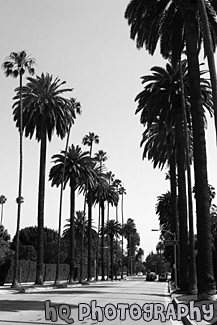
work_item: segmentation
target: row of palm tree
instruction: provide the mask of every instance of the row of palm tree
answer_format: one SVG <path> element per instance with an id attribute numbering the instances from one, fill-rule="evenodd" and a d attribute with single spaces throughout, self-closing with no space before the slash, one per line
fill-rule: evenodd
<path id="1" fill-rule="evenodd" d="M 212 73 L 216 69 L 210 62 L 214 63 L 213 54 L 217 38 L 217 22 L 216 18 L 217 10 L 216 2 L 212 0 L 208 1 L 201 0 L 195 1 L 186 0 L 156 1 L 131 0 L 125 12 L 125 17 L 130 25 L 131 37 L 136 43 L 138 48 L 145 46 L 149 53 L 153 55 L 160 41 L 160 52 L 163 57 L 170 60 L 165 69 L 158 67 L 154 67 L 152 76 L 143 76 L 144 90 L 137 97 L 138 105 L 137 112 L 141 112 L 140 120 L 145 128 L 142 142 L 145 146 L 144 155 L 148 154 L 148 158 L 153 160 L 154 165 L 162 167 L 167 163 L 170 169 L 172 205 L 173 232 L 179 235 L 180 247 L 180 285 L 182 289 L 186 290 L 188 286 L 188 263 L 186 251 L 187 247 L 187 208 L 185 167 L 190 164 L 192 155 L 194 166 L 195 192 L 196 203 L 198 248 L 198 278 L 197 289 L 200 298 L 211 298 L 215 293 L 215 284 L 213 273 L 211 242 L 211 232 L 209 206 L 209 190 L 207 176 L 207 165 L 205 135 L 205 119 L 204 108 L 214 112 L 216 121 L 217 112 L 215 87 L 217 78 Z M 198 56 L 203 39 L 205 56 L 209 54 L 209 70 L 211 75 L 212 95 L 209 82 L 202 78 Z M 176 199 L 176 166 L 178 174 L 178 203 Z M 192 240 L 192 216 L 190 211 L 189 216 L 189 226 Z M 186 51 L 187 60 L 181 61 L 182 50 Z M 190 183 L 190 174 L 188 168 L 188 187 Z M 189 202 L 190 207 L 191 194 L 188 190 Z M 178 205 L 178 215 L 176 209 Z M 191 242 L 191 251 L 193 246 Z"/>
<path id="2" fill-rule="evenodd" d="M 133 267 L 135 270 L 135 260 L 141 259 L 141 255 L 143 255 L 143 251 L 141 247 L 135 255 L 136 247 L 140 244 L 137 242 L 136 244 L 135 240 L 129 239 L 139 236 L 136 229 L 135 223 L 130 217 L 126 223 L 122 225 L 114 219 L 110 219 L 105 223 L 104 230 L 104 234 L 108 236 L 105 242 L 107 246 L 107 253 L 110 254 L 110 263 L 104 263 L 108 265 L 107 266 L 108 275 L 107 279 L 110 277 L 112 281 L 117 272 L 118 267 L 120 260 L 124 258 L 124 255 L 121 249 L 121 253 L 118 253 L 120 249 L 120 242 L 117 250 L 116 239 L 122 236 L 127 239 L 128 243 L 128 254 L 129 256 L 129 251 L 134 252 L 133 256 L 128 257 L 129 262 L 130 260 L 131 269 L 129 269 L 129 274 L 131 274 Z M 77 255 L 76 259 L 78 262 L 78 256 L 80 256 L 80 268 L 79 281 L 82 282 L 83 280 L 83 273 L 81 271 L 86 263 L 82 257 L 82 250 L 86 252 L 86 248 L 89 240 L 88 221 L 84 212 L 85 211 L 76 211 L 74 219 L 75 227 L 75 244 Z M 92 252 L 96 253 L 97 249 L 98 240 L 102 235 L 102 229 L 100 229 L 99 235 L 96 231 L 94 226 L 92 230 L 93 234 L 93 245 L 91 248 Z M 68 223 L 64 225 L 63 238 L 70 240 L 70 219 L 66 219 Z M 101 255 L 101 264 L 101 270 L 103 267 L 103 261 Z M 82 238 L 84 238 L 85 245 L 82 244 Z M 109 264 L 110 266 L 110 273 L 109 270 Z M 121 267 L 120 274 L 122 271 Z M 130 244 L 132 245 L 130 248 Z"/>
<path id="3" fill-rule="evenodd" d="M 23 161 L 22 150 L 22 138 L 23 134 L 31 139 L 35 132 L 36 140 L 40 142 L 40 160 L 39 175 L 38 198 L 38 240 L 37 257 L 36 284 L 43 284 L 43 250 L 44 211 L 46 158 L 47 140 L 51 141 L 54 131 L 62 140 L 67 134 L 66 148 L 59 154 L 53 155 L 52 159 L 55 165 L 50 169 L 49 179 L 52 185 L 60 186 L 59 229 L 58 257 L 59 259 L 62 206 L 63 191 L 68 183 L 70 187 L 70 273 L 69 282 L 73 281 L 74 277 L 75 251 L 74 250 L 75 234 L 74 230 L 75 198 L 75 194 L 76 190 L 84 193 L 84 211 L 87 203 L 88 207 L 89 251 L 88 278 L 91 278 L 91 252 L 92 230 L 91 224 L 92 216 L 92 207 L 95 202 L 99 203 L 100 210 L 99 227 L 104 228 L 104 219 L 105 203 L 118 205 L 120 181 L 110 182 L 106 173 L 104 163 L 107 158 L 106 153 L 101 150 L 92 159 L 92 152 L 93 144 L 99 142 L 99 137 L 91 132 L 83 138 L 83 144 L 90 146 L 90 152 L 82 151 L 80 146 L 69 145 L 69 137 L 71 127 L 75 120 L 77 114 L 81 114 L 81 108 L 80 103 L 73 98 L 67 99 L 62 95 L 72 91 L 72 88 L 63 88 L 65 81 L 61 82 L 59 78 L 53 79 L 52 75 L 42 73 L 41 76 L 31 77 L 27 77 L 27 84 L 23 86 L 23 75 L 27 67 L 30 74 L 34 74 L 34 70 L 33 66 L 36 60 L 27 57 L 25 50 L 17 53 L 14 52 L 4 61 L 3 66 L 6 76 L 20 77 L 20 85 L 15 90 L 13 109 L 14 120 L 19 130 L 20 136 L 20 164 L 19 193 L 17 201 L 18 205 L 17 230 L 16 233 L 16 248 L 14 268 L 13 287 L 18 285 L 17 277 L 19 248 L 19 236 L 22 196 L 22 165 Z M 101 255 L 103 260 L 104 238 L 104 232 L 101 237 Z M 59 260 L 57 260 L 56 283 L 59 281 Z M 104 278 L 104 270 L 102 267 L 102 278 Z M 84 234 L 83 230 L 82 239 Z"/>

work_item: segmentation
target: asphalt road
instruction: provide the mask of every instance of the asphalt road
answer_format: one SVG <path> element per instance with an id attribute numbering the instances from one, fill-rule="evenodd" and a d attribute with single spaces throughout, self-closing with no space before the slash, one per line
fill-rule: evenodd
<path id="1" fill-rule="evenodd" d="M 124 281 L 104 282 L 91 283 L 90 285 L 77 285 L 66 288 L 60 288 L 56 289 L 46 288 L 35 289 L 26 293 L 18 293 L 12 290 L 0 290 L 0 325 L 3 324 L 56 324 L 97 325 L 95 324 L 110 325 L 127 325 L 162 324 L 179 325 L 183 323 L 173 320 L 170 316 L 166 322 L 163 318 L 169 306 L 172 314 L 172 306 L 166 282 L 147 282 L 141 277 L 131 277 Z"/>

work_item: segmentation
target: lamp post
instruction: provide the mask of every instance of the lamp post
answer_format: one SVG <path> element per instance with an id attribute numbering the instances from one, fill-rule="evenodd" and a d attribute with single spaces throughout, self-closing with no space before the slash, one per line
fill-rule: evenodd
<path id="1" fill-rule="evenodd" d="M 153 229 L 150 231 L 160 231 L 168 233 L 172 235 L 173 237 L 174 254 L 174 263 L 173 267 L 175 272 L 174 271 L 175 281 L 175 290 L 177 287 L 177 247 L 176 249 L 177 245 L 177 240 L 175 231 L 174 233 L 173 233 L 167 230 L 161 229 Z"/>

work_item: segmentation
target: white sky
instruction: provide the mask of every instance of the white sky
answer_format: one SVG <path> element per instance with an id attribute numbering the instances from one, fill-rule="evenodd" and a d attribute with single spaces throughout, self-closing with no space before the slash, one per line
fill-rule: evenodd
<path id="1" fill-rule="evenodd" d="M 137 51 L 135 43 L 130 38 L 129 28 L 123 14 L 130 0 L 37 0 L 2 0 L 0 15 L 0 38 L 1 42 L 0 63 L 13 51 L 25 50 L 37 61 L 36 74 L 47 73 L 66 81 L 68 87 L 73 87 L 75 91 L 71 95 L 81 102 L 83 113 L 76 121 L 71 134 L 70 143 L 78 144 L 86 150 L 81 143 L 83 136 L 90 131 L 100 136 L 100 144 L 94 147 L 94 151 L 103 150 L 107 152 L 109 159 L 106 164 L 108 171 L 112 171 L 118 179 L 121 179 L 128 193 L 124 198 L 124 216 L 125 220 L 130 217 L 134 219 L 141 238 L 141 246 L 144 250 L 146 256 L 157 244 L 159 233 L 150 231 L 154 228 L 158 228 L 158 219 L 155 213 L 155 207 L 157 196 L 162 194 L 169 190 L 169 182 L 165 180 L 165 171 L 154 170 L 150 161 L 142 161 L 142 150 L 139 146 L 143 129 L 139 122 L 139 116 L 135 116 L 136 104 L 133 99 L 142 89 L 140 77 L 149 73 L 150 68 L 155 65 L 165 66 L 165 62 L 157 52 L 153 58 L 144 50 Z M 5 78 L 2 70 L 0 74 L 1 94 L 0 100 L 1 112 L 0 127 L 1 149 L 0 172 L 0 195 L 4 194 L 7 198 L 7 202 L 4 206 L 4 216 L 3 223 L 13 238 L 16 228 L 17 206 L 15 202 L 18 191 L 18 176 L 19 142 L 18 133 L 12 118 L 12 98 L 14 94 L 14 90 L 18 85 L 18 79 Z M 25 202 L 22 206 L 21 228 L 37 224 L 37 205 L 39 158 L 39 144 L 34 140 L 24 139 L 24 162 L 23 195 Z M 48 178 L 48 173 L 51 166 L 51 157 L 65 147 L 65 141 L 58 140 L 55 135 L 47 149 L 47 169 L 45 205 L 45 226 L 57 229 L 58 225 L 59 195 L 59 189 L 51 188 Z M 213 122 L 209 123 L 208 146 L 208 157 L 209 181 L 217 190 L 216 171 L 217 161 L 216 156 L 215 141 Z M 63 224 L 69 216 L 69 191 L 66 191 L 64 197 Z M 76 210 L 83 209 L 83 200 L 77 199 Z M 115 219 L 115 210 L 112 208 L 110 217 Z M 97 220 L 97 209 L 94 213 L 94 220 Z"/>

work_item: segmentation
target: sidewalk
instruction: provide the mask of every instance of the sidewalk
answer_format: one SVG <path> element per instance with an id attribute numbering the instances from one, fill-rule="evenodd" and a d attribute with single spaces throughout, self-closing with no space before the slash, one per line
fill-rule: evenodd
<path id="1" fill-rule="evenodd" d="M 49 290 L 65 288 L 68 287 L 68 288 L 73 287 L 87 286 L 90 284 L 102 283 L 102 282 L 99 276 L 98 281 L 95 281 L 94 278 L 89 281 L 84 281 L 80 284 L 79 281 L 75 281 L 69 284 L 67 280 L 60 281 L 59 285 L 54 285 L 54 281 L 47 281 L 42 285 L 35 285 L 34 282 L 30 283 L 23 283 L 17 288 L 11 288 L 11 283 L 8 283 L 3 286 L 0 286 L 0 294 L 11 292 L 12 293 L 28 293 L 37 292 L 42 290 L 45 291 Z M 119 276 L 117 280 L 113 280 L 114 282 L 119 281 L 121 280 Z M 106 278 L 103 282 L 107 282 Z M 108 281 L 111 282 L 111 280 Z"/>
<path id="2" fill-rule="evenodd" d="M 178 306 L 178 303 L 181 307 L 180 303 L 181 304 L 188 306 L 190 311 L 190 305 L 192 308 L 192 313 L 185 316 L 182 319 L 183 324 L 188 325 L 194 325 L 198 324 L 203 325 L 217 325 L 217 301 L 199 300 L 198 299 L 197 295 L 190 295 L 183 293 L 178 292 L 180 291 L 174 291 L 170 290 L 170 286 L 169 289 L 173 304 L 175 305 L 177 310 Z M 199 308 L 201 312 L 199 312 L 198 308 L 193 309 L 193 307 L 199 307 Z M 201 311 L 205 309 L 205 314 Z M 199 316 L 198 320 L 195 318 Z M 209 320 L 206 320 L 206 316 L 207 318 Z"/>

